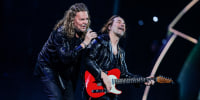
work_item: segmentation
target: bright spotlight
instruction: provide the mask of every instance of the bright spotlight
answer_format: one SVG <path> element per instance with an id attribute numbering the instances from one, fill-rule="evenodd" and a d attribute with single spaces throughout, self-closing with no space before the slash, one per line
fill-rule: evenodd
<path id="1" fill-rule="evenodd" d="M 158 17 L 157 16 L 153 16 L 153 20 L 154 22 L 158 22 Z"/>

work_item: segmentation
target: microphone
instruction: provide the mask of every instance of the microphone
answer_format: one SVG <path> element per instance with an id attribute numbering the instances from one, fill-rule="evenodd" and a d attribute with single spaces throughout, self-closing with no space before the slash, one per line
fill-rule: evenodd
<path id="1" fill-rule="evenodd" d="M 86 32 L 91 31 L 93 31 L 89 26 L 86 31 Z"/>

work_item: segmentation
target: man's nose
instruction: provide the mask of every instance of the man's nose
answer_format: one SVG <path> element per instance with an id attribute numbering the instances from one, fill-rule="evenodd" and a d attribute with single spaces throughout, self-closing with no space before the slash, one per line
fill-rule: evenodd
<path id="1" fill-rule="evenodd" d="M 119 26 L 123 26 L 124 28 L 125 24 L 123 23 Z"/>

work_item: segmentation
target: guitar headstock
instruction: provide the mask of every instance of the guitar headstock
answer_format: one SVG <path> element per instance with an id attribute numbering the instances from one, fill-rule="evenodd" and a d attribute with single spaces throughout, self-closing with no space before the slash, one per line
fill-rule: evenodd
<path id="1" fill-rule="evenodd" d="M 156 82 L 161 83 L 172 83 L 174 81 L 172 79 L 161 76 L 157 76 L 156 78 Z"/>

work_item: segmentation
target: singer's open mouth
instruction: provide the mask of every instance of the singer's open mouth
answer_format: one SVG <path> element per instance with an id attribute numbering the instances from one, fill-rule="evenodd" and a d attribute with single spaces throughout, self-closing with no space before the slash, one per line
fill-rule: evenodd
<path id="1" fill-rule="evenodd" d="M 117 29 L 124 31 L 125 31 L 125 29 L 121 27 L 120 27 Z"/>
<path id="2" fill-rule="evenodd" d="M 87 25 L 81 25 L 82 28 L 85 29 L 87 28 Z"/>

